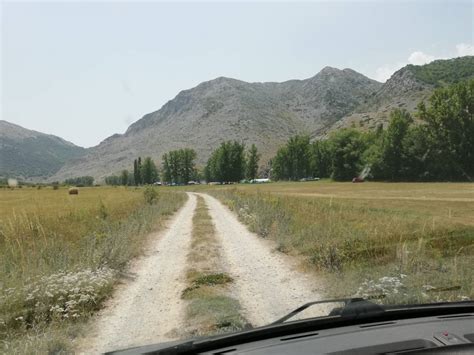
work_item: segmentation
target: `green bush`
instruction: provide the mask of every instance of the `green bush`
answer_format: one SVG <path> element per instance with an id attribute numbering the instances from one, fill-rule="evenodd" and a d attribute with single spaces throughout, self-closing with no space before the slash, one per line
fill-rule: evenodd
<path id="1" fill-rule="evenodd" d="M 158 192 L 153 187 L 149 186 L 147 186 L 144 191 L 144 198 L 146 203 L 151 205 L 152 204 L 157 200 L 158 196 Z"/>

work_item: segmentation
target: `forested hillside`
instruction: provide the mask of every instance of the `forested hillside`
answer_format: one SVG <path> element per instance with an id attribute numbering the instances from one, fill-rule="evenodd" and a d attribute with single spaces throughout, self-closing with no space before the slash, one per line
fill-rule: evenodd
<path id="1" fill-rule="evenodd" d="M 85 154 L 85 149 L 77 146 L 58 137 L 41 133 L 23 128 L 17 125 L 4 121 L 0 120 L 0 177 L 12 177 L 24 179 L 45 179 L 55 173 L 69 160 L 80 157 Z"/>

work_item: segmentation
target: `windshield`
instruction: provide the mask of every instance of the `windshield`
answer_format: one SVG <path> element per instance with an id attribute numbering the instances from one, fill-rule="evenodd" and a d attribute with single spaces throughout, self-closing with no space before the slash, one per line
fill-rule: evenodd
<path id="1" fill-rule="evenodd" d="M 103 352 L 176 340 L 230 333 L 271 324 L 306 303 L 331 299 L 363 298 L 383 305 L 406 305 L 473 300 L 474 290 L 474 83 L 473 2 L 467 1 L 427 3 L 423 1 L 253 2 L 41 2 L 3 1 L 0 6 L 1 22 L 0 219 L 0 353 Z M 344 303 L 319 303 L 294 315 L 291 320 L 327 315 Z"/>

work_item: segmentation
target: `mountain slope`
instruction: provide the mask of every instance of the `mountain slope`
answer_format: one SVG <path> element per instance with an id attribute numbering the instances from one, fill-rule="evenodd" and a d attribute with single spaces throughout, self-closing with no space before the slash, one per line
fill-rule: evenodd
<path id="1" fill-rule="evenodd" d="M 0 119 L 0 176 L 5 177 L 13 177 L 25 179 L 35 178 L 40 179 L 46 178 L 57 172 L 64 164 L 68 160 L 73 159 L 85 154 L 85 149 L 77 146 L 58 137 L 30 130 L 24 128 Z"/>
<path id="2" fill-rule="evenodd" d="M 352 113 L 345 117 L 332 127 L 331 131 L 343 127 L 353 126 L 371 129 L 380 123 L 387 125 L 389 120 L 390 113 L 393 109 L 400 108 L 406 109 L 411 112 L 414 112 L 419 102 L 428 98 L 437 87 L 456 83 L 474 77 L 474 56 L 467 56 L 446 60 L 437 60 L 425 65 L 418 66 L 414 65 L 408 65 L 395 72 L 392 76 L 366 104 L 363 104 Z"/>
<path id="3" fill-rule="evenodd" d="M 60 180 L 81 174 L 92 175 L 99 179 L 123 169 L 130 169 L 132 160 L 139 155 L 144 156 L 149 155 L 160 163 L 162 154 L 170 150 L 186 147 L 193 148 L 198 152 L 198 164 L 204 164 L 211 153 L 222 141 L 231 139 L 257 145 L 262 154 L 263 161 L 268 160 L 274 153 L 277 147 L 287 140 L 289 136 L 304 132 L 315 135 L 324 130 L 370 97 L 371 93 L 379 89 L 381 84 L 349 69 L 340 70 L 328 67 L 313 77 L 305 80 L 294 80 L 281 83 L 250 83 L 222 77 L 203 83 L 192 89 L 183 91 L 157 111 L 146 115 L 129 127 L 125 134 L 109 137 L 97 146 L 88 150 L 88 154 L 72 162 L 67 163 L 52 179 Z"/>

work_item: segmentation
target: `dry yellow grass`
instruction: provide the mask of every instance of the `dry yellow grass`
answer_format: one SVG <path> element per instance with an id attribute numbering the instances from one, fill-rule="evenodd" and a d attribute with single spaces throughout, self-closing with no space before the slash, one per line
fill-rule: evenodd
<path id="1" fill-rule="evenodd" d="M 280 196 L 304 197 L 351 204 L 356 207 L 392 210 L 395 213 L 406 213 L 435 219 L 435 224 L 440 223 L 474 225 L 474 184 L 470 183 L 382 183 L 376 182 L 354 183 L 342 183 L 323 180 L 316 182 L 282 182 L 267 184 L 230 185 L 207 187 L 209 186 L 201 186 L 197 189 L 216 191 L 230 189 L 236 189 L 240 191 L 259 192 L 266 192 Z"/>
<path id="2" fill-rule="evenodd" d="M 124 217 L 130 210 L 142 203 L 143 199 L 143 194 L 141 189 L 117 187 L 89 187 L 79 188 L 79 195 L 68 195 L 68 188 L 61 188 L 54 190 L 50 187 L 45 187 L 39 190 L 35 188 L 24 187 L 21 189 L 0 189 L 0 220 L 4 222 L 16 214 L 20 214 L 39 215 L 44 216 L 48 215 L 53 218 L 60 218 L 71 213 L 84 212 L 86 213 L 94 209 L 98 209 L 101 200 L 111 211 L 111 216 L 118 218 Z"/>
<path id="3" fill-rule="evenodd" d="M 422 286 L 431 287 L 459 286 L 455 291 L 442 294 L 429 294 L 427 299 L 455 299 L 474 296 L 472 263 L 474 259 L 474 185 L 465 183 L 337 183 L 322 181 L 315 182 L 201 187 L 227 203 L 251 229 L 262 236 L 276 240 L 279 250 L 303 258 L 307 267 L 328 278 L 328 296 L 339 295 L 349 296 L 356 292 L 365 279 L 374 280 L 388 276 L 408 274 L 403 283 L 418 292 L 406 292 L 408 298 L 423 300 Z"/>
<path id="4" fill-rule="evenodd" d="M 159 226 L 167 216 L 176 211 L 186 198 L 185 194 L 174 191 L 160 192 L 156 201 L 152 204 L 145 203 L 143 189 L 112 187 L 79 188 L 79 195 L 69 195 L 65 187 L 54 191 L 50 186 L 40 189 L 26 188 L 19 189 L 0 189 L 0 352 L 30 352 L 34 351 L 49 352 L 69 349 L 72 334 L 66 333 L 72 323 L 78 324 L 92 314 L 110 294 L 117 278 L 130 259 L 139 254 L 149 232 Z"/>

